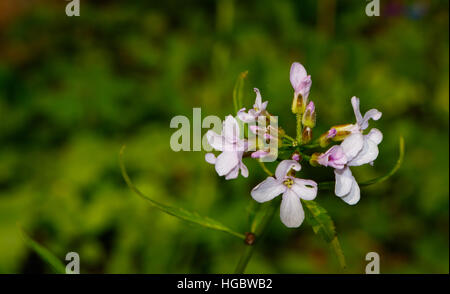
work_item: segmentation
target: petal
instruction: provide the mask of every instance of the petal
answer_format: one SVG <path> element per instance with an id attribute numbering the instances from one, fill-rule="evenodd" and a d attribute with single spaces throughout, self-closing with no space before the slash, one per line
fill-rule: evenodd
<path id="1" fill-rule="evenodd" d="M 255 121 L 255 117 L 254 116 L 250 114 L 245 112 L 245 108 L 242 109 L 237 112 L 237 116 L 242 122 L 247 123 Z"/>
<path id="2" fill-rule="evenodd" d="M 304 79 L 307 75 L 307 73 L 304 67 L 300 63 L 296 62 L 294 62 L 291 67 L 290 72 L 290 81 L 292 86 L 296 92 L 299 91 L 302 85 L 301 84 Z"/>
<path id="3" fill-rule="evenodd" d="M 223 124 L 222 134 L 225 139 L 229 142 L 233 143 L 237 141 L 240 135 L 239 126 L 236 120 L 233 116 L 229 115 L 228 115 L 225 120 Z"/>
<path id="4" fill-rule="evenodd" d="M 219 135 L 213 131 L 212 130 L 208 130 L 206 134 L 207 140 L 210 146 L 217 150 L 222 151 L 224 148 L 225 143 L 225 139 L 223 136 Z"/>
<path id="5" fill-rule="evenodd" d="M 270 153 L 268 152 L 263 150 L 259 150 L 257 151 L 252 153 L 251 156 L 253 158 L 260 158 L 268 155 Z"/>
<path id="6" fill-rule="evenodd" d="M 294 228 L 299 227 L 302 223 L 305 217 L 302 205 L 300 199 L 291 189 L 287 189 L 285 193 L 283 194 L 280 209 L 280 219 L 286 226 L 290 228 Z"/>
<path id="7" fill-rule="evenodd" d="M 344 140 L 341 144 L 342 149 L 347 158 L 347 160 L 351 160 L 352 159 L 360 152 L 363 147 L 364 142 L 364 138 L 362 134 L 360 133 L 354 133 L 345 138 Z"/>
<path id="8" fill-rule="evenodd" d="M 260 108 L 261 111 L 265 110 L 267 107 L 268 101 L 264 101 L 266 102 L 263 102 Z"/>
<path id="9" fill-rule="evenodd" d="M 374 128 L 370 130 L 370 131 L 365 137 L 371 140 L 377 144 L 380 144 L 383 138 L 383 134 L 378 129 Z"/>
<path id="10" fill-rule="evenodd" d="M 241 161 L 240 160 L 240 165 L 241 175 L 246 178 L 248 177 L 249 173 L 248 169 L 245 164 Z"/>
<path id="11" fill-rule="evenodd" d="M 252 198 L 258 202 L 262 203 L 271 200 L 275 197 L 286 191 L 286 186 L 285 186 L 274 178 L 272 177 L 268 177 L 267 179 L 262 182 L 252 189 L 251 194 Z"/>
<path id="12" fill-rule="evenodd" d="M 297 195 L 299 197 L 306 200 L 314 200 L 317 194 L 317 184 L 315 181 L 302 179 L 294 178 L 294 184 L 291 188 Z"/>
<path id="13" fill-rule="evenodd" d="M 256 97 L 254 105 L 254 109 L 261 109 L 262 103 L 262 98 L 260 92 L 258 88 L 254 88 L 254 92 L 256 93 Z"/>
<path id="14" fill-rule="evenodd" d="M 231 152 L 225 151 L 220 154 L 217 158 L 215 168 L 219 176 L 227 175 L 234 168 L 239 164 L 239 160 L 236 152 Z"/>
<path id="15" fill-rule="evenodd" d="M 361 125 L 363 118 L 360 111 L 360 102 L 358 97 L 354 96 L 351 99 L 351 103 L 353 108 L 356 119 L 358 125 Z"/>
<path id="16" fill-rule="evenodd" d="M 211 164 L 215 164 L 216 162 L 216 156 L 212 153 L 207 153 L 206 155 L 205 153 L 205 158 L 206 162 L 207 162 Z"/>
<path id="17" fill-rule="evenodd" d="M 369 163 L 375 160 L 377 157 L 379 153 L 378 146 L 375 142 L 371 140 L 366 138 L 364 141 L 363 147 L 359 153 L 352 160 L 348 162 L 347 166 L 358 166 Z"/>
<path id="18" fill-rule="evenodd" d="M 239 165 L 236 165 L 225 177 L 226 180 L 229 180 L 237 178 L 239 174 Z"/>
<path id="19" fill-rule="evenodd" d="M 357 123 L 359 124 L 361 129 L 363 130 L 367 128 L 369 119 L 378 120 L 381 118 L 382 114 L 381 112 L 376 109 L 371 109 L 365 113 L 364 117 L 361 122 L 362 123 Z"/>
<path id="20" fill-rule="evenodd" d="M 285 178 L 287 173 L 292 169 L 296 170 L 294 171 L 299 171 L 301 168 L 300 164 L 297 161 L 293 160 L 284 160 L 280 162 L 276 169 L 275 174 L 276 179 L 281 180 Z"/>
<path id="21" fill-rule="evenodd" d="M 300 93 L 302 96 L 303 101 L 303 105 L 306 105 L 307 99 L 308 98 L 311 86 L 312 85 L 311 76 L 308 75 L 308 76 L 303 79 L 298 90 L 296 92 Z"/>
<path id="22" fill-rule="evenodd" d="M 360 189 L 358 184 L 354 178 L 350 192 L 345 196 L 341 198 L 344 201 L 348 204 L 351 205 L 355 205 L 360 199 Z"/>
<path id="23" fill-rule="evenodd" d="M 334 170 L 336 182 L 335 185 L 335 195 L 341 197 L 342 197 L 346 195 L 350 192 L 354 178 L 351 171 L 349 167 L 345 167 L 344 169 L 340 170 L 336 169 Z"/>

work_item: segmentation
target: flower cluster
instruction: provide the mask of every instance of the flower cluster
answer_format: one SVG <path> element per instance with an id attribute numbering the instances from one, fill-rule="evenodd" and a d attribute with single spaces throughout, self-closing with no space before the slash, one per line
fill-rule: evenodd
<path id="1" fill-rule="evenodd" d="M 236 115 L 238 119 L 231 115 L 227 116 L 224 122 L 221 134 L 217 134 L 211 130 L 206 133 L 208 142 L 214 149 L 222 152 L 217 157 L 212 153 L 206 153 L 205 160 L 209 163 L 214 165 L 219 176 L 224 176 L 228 180 L 237 178 L 240 172 L 243 177 L 248 177 L 248 170 L 243 161 L 243 157 L 250 157 L 261 161 L 268 156 L 274 154 L 273 146 L 285 151 L 283 154 L 289 154 L 287 158 L 276 158 L 279 162 L 273 177 L 269 171 L 269 177 L 252 189 L 250 193 L 253 199 L 260 203 L 269 201 L 282 194 L 280 210 L 281 221 L 288 227 L 300 227 L 305 217 L 301 201 L 311 201 L 317 196 L 318 184 L 313 180 L 296 177 L 296 173 L 301 170 L 301 161 L 316 167 L 330 167 L 334 169 L 335 179 L 335 194 L 348 204 L 353 205 L 360 200 L 360 188 L 349 167 L 367 164 L 372 165 L 379 153 L 378 146 L 382 140 L 383 136 L 380 130 L 373 128 L 366 132 L 369 126 L 369 119 L 376 120 L 381 118 L 382 113 L 375 109 L 368 110 L 363 116 L 360 111 L 360 100 L 356 97 L 352 97 L 351 102 L 356 118 L 356 123 L 333 126 L 326 132 L 313 141 L 313 129 L 316 124 L 316 111 L 314 102 L 308 100 L 312 83 L 311 77 L 300 63 L 296 62 L 291 65 L 290 76 L 290 81 L 294 91 L 291 109 L 297 120 L 297 136 L 294 138 L 286 134 L 283 129 L 276 127 L 256 124 L 260 122 L 270 122 L 277 118 L 267 111 L 268 101 L 263 102 L 260 91 L 255 87 L 256 98 L 252 109 L 241 108 Z M 248 125 L 249 134 L 245 137 L 240 128 L 240 124 Z M 265 143 L 269 140 L 276 141 L 268 148 Z M 334 143 L 331 147 L 325 150 L 329 145 Z M 308 154 L 309 149 L 312 154 Z"/>

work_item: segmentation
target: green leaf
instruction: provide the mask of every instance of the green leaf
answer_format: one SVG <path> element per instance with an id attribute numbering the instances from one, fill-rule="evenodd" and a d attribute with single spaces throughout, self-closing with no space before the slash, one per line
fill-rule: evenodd
<path id="1" fill-rule="evenodd" d="M 405 146 L 404 139 L 405 138 L 401 137 L 399 139 L 399 156 L 396 163 L 392 169 L 389 172 L 382 176 L 366 181 L 358 183 L 360 187 L 361 186 L 365 186 L 372 185 L 374 184 L 383 182 L 390 178 L 390 177 L 396 173 L 401 166 L 403 162 L 404 158 L 404 150 Z M 328 182 L 323 182 L 318 184 L 318 188 L 324 190 L 329 189 L 333 189 L 334 187 L 334 181 L 330 181 Z"/>
<path id="2" fill-rule="evenodd" d="M 21 229 L 20 230 L 21 234 L 25 242 L 34 252 L 40 256 L 42 260 L 43 260 L 50 265 L 55 273 L 64 274 L 66 273 L 65 269 L 65 265 L 62 261 L 46 248 L 41 245 L 32 239 Z"/>
<path id="3" fill-rule="evenodd" d="M 134 185 L 128 175 L 123 161 L 123 154 L 125 147 L 124 145 L 120 152 L 119 158 L 122 175 L 129 188 L 139 196 L 144 199 L 148 201 L 151 205 L 168 214 L 179 218 L 185 221 L 193 223 L 211 229 L 229 233 L 230 234 L 241 239 L 245 240 L 245 235 L 237 232 L 225 226 L 219 222 L 213 219 L 206 217 L 201 216 L 197 213 L 188 211 L 182 208 L 174 207 L 158 202 L 155 200 L 144 194 L 136 187 Z"/>
<path id="4" fill-rule="evenodd" d="M 240 74 L 235 84 L 233 91 L 233 102 L 235 113 L 237 113 L 243 106 L 243 101 L 242 101 L 244 85 L 244 80 L 246 77 L 248 73 L 248 71 L 247 71 L 240 73 Z"/>
<path id="5" fill-rule="evenodd" d="M 305 210 L 307 222 L 312 226 L 314 232 L 327 242 L 331 248 L 337 256 L 339 263 L 342 268 L 345 268 L 346 266 L 345 258 L 337 236 L 334 223 L 329 215 L 325 209 L 313 201 L 302 201 L 304 205 L 307 209 Z"/>

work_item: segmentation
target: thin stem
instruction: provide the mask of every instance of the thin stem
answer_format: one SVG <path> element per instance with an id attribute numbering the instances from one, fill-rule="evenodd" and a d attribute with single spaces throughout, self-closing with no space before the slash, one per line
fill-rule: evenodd
<path id="1" fill-rule="evenodd" d="M 297 136 L 296 138 L 298 143 L 301 145 L 302 141 L 302 114 L 298 113 L 296 114 L 297 124 Z"/>

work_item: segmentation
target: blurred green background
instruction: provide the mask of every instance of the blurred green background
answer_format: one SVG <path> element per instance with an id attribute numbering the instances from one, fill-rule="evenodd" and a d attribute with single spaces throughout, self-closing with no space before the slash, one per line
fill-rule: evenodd
<path id="1" fill-rule="evenodd" d="M 173 1 L 81 1 L 81 17 L 65 16 L 65 1 L 33 1 L 1 0 L 0 9 L 0 273 L 22 273 L 51 272 L 50 268 L 25 244 L 19 233 L 19 225 L 35 240 L 52 251 L 62 260 L 70 250 L 80 253 L 81 273 L 232 273 L 244 246 L 241 241 L 226 234 L 190 225 L 157 210 L 131 192 L 121 177 L 118 161 L 119 148 L 126 143 L 125 161 L 131 177 L 142 191 L 160 201 L 181 206 L 214 218 L 243 233 L 248 229 L 247 210 L 252 201 L 249 191 L 266 176 L 255 162 L 247 161 L 251 177 L 228 181 L 217 176 L 212 166 L 204 162 L 204 152 L 173 152 L 168 144 L 174 129 L 169 128 L 170 119 L 177 115 L 192 116 L 192 107 L 202 107 L 202 116 L 217 115 L 223 117 L 232 112 L 232 90 L 239 73 L 248 69 L 244 105 L 253 105 L 253 87 L 258 87 L 269 104 L 270 112 L 279 116 L 280 124 L 291 134 L 295 134 L 295 119 L 290 112 L 292 89 L 289 82 L 289 68 L 293 61 L 300 61 L 312 76 L 313 83 L 310 98 L 315 102 L 318 115 L 317 136 L 331 125 L 355 121 L 349 98 L 354 95 L 360 97 L 362 112 L 375 107 L 384 113 L 382 119 L 370 125 L 383 130 L 384 137 L 376 165 L 353 168 L 356 179 L 366 180 L 383 174 L 393 166 L 398 156 L 398 137 L 405 136 L 406 155 L 404 164 L 397 174 L 384 183 L 362 189 L 361 202 L 350 207 L 331 193 L 321 193 L 316 200 L 328 210 L 336 225 L 348 266 L 344 272 L 340 270 L 335 256 L 306 223 L 294 230 L 283 227 L 277 214 L 264 240 L 249 263 L 247 273 L 364 273 L 366 252 L 377 251 L 381 256 L 381 273 L 449 273 L 449 76 L 448 1 L 381 1 L 381 17 L 365 16 L 365 1 L 277 1 L 261 0 Z M 321 179 L 333 180 L 332 169 L 320 169 Z"/>

